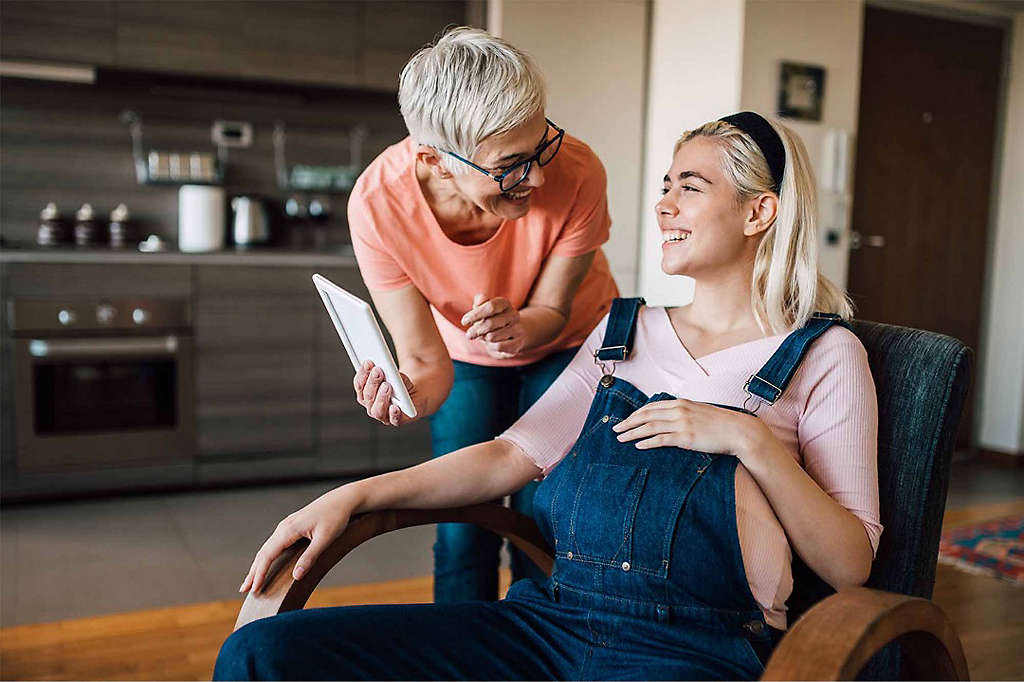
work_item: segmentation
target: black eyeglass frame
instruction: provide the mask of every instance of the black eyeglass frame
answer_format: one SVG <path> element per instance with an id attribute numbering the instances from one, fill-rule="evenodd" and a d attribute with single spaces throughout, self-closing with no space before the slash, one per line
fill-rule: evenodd
<path id="1" fill-rule="evenodd" d="M 556 136 L 547 141 L 530 157 L 513 165 L 503 172 L 496 175 L 469 160 L 449 151 L 443 152 L 459 160 L 489 177 L 499 183 L 499 188 L 506 193 L 523 182 L 528 177 L 532 163 L 536 162 L 541 168 L 553 160 L 557 154 L 566 131 L 560 128 L 549 119 L 545 118 L 547 125 L 556 130 Z M 507 187 L 503 185 L 505 178 L 514 173 L 518 168 L 525 166 L 519 179 Z M 551 157 L 546 161 L 542 163 L 540 159 L 541 155 L 554 144 L 558 145 Z"/>

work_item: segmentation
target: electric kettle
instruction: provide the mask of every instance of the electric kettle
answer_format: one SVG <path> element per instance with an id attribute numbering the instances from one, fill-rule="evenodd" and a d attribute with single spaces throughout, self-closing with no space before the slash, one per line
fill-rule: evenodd
<path id="1" fill-rule="evenodd" d="M 265 203 L 260 197 L 241 195 L 234 197 L 231 201 L 231 207 L 233 211 L 232 228 L 232 235 L 234 243 L 242 246 L 266 244 L 270 241 L 270 231 L 268 211 Z"/>

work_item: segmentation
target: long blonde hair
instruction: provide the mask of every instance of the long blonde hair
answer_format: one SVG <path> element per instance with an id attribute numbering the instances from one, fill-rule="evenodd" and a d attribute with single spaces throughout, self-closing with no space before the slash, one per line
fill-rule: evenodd
<path id="1" fill-rule="evenodd" d="M 785 169 L 778 194 L 778 210 L 775 220 L 763 234 L 755 255 L 752 285 L 752 309 L 762 331 L 781 334 L 804 325 L 815 311 L 839 314 L 845 320 L 853 316 L 852 305 L 843 290 L 818 271 L 817 197 L 816 186 L 803 141 L 787 127 L 766 117 L 781 139 L 785 152 Z M 764 155 L 751 137 L 732 124 L 722 121 L 713 121 L 684 133 L 675 146 L 674 153 L 684 143 L 696 137 L 714 138 L 722 150 L 723 169 L 735 188 L 740 201 L 746 201 L 767 192 L 774 193 L 774 182 Z"/>

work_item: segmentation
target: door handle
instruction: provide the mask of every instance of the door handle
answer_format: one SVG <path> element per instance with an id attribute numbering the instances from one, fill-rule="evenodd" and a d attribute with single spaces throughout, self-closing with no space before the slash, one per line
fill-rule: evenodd
<path id="1" fill-rule="evenodd" d="M 849 242 L 849 250 L 855 250 L 864 247 L 870 247 L 879 248 L 885 246 L 885 237 L 882 235 L 864 235 L 860 232 L 855 230 L 851 232 Z"/>
<path id="2" fill-rule="evenodd" d="M 32 357 L 71 358 L 82 358 L 116 356 L 135 356 L 144 355 L 155 356 L 176 354 L 180 343 L 176 336 L 167 336 L 149 339 L 74 339 L 48 340 L 32 339 L 29 343 L 29 353 Z"/>

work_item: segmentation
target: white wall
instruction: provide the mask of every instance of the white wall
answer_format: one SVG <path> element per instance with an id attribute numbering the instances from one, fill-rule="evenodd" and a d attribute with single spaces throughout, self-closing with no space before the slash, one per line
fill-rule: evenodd
<path id="1" fill-rule="evenodd" d="M 863 11 L 863 0 L 771 0 L 747 0 L 746 7 L 743 54 L 741 107 L 772 115 L 776 111 L 780 64 L 786 61 L 822 66 L 826 69 L 822 121 L 815 122 L 786 119 L 785 123 L 800 135 L 805 144 L 819 184 L 819 225 L 820 267 L 823 273 L 844 288 L 847 278 L 849 221 L 852 202 L 852 173 L 848 172 L 844 192 L 828 191 L 823 176 L 826 131 L 842 130 L 847 132 L 848 170 L 852 170 L 858 117 Z M 825 237 L 829 230 L 836 230 L 842 238 L 837 245 L 827 245 Z"/>
<path id="2" fill-rule="evenodd" d="M 637 224 L 640 211 L 640 171 L 643 154 L 643 120 L 647 35 L 647 0 L 491 0 L 488 7 L 488 29 L 532 55 L 545 76 L 548 88 L 548 117 L 591 146 L 604 163 L 608 177 L 608 194 L 612 225 L 611 237 L 604 250 L 623 295 L 636 294 Z"/>
<path id="3" fill-rule="evenodd" d="M 646 124 L 646 155 L 643 172 L 641 254 L 639 290 L 650 305 L 676 305 L 690 302 L 693 294 L 693 281 L 679 276 L 670 277 L 661 272 L 661 239 L 653 209 L 662 185 L 662 179 L 670 165 L 674 143 L 684 131 L 738 110 L 740 102 L 745 2 L 741 0 L 653 0 Z"/>
<path id="4" fill-rule="evenodd" d="M 1019 123 L 1024 120 L 1024 12 L 1018 12 L 1013 20 L 1006 101 L 1007 105 L 999 170 L 999 185 L 991 262 L 988 266 L 988 291 L 982 363 L 975 373 L 979 411 L 977 440 L 979 447 L 1018 454 L 1024 453 L 1024 294 L 1024 174 L 1024 130 Z"/>

